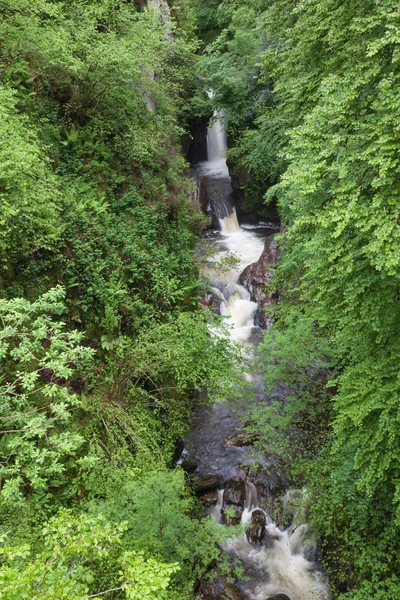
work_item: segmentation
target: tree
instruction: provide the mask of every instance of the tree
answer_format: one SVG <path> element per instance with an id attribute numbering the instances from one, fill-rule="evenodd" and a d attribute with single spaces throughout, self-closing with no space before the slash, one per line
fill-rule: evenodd
<path id="1" fill-rule="evenodd" d="M 75 600 L 85 600 L 98 597 L 113 597 L 119 591 L 119 597 L 135 600 L 148 600 L 168 598 L 166 590 L 173 574 L 180 569 L 177 564 L 165 564 L 150 557 L 146 558 L 143 553 L 124 552 L 122 546 L 123 525 L 110 525 L 101 517 L 94 518 L 84 515 L 75 516 L 65 509 L 47 523 L 42 532 L 44 538 L 43 549 L 33 556 L 28 545 L 20 547 L 6 546 L 1 547 L 2 563 L 0 570 L 0 598 L 6 600 L 17 600 L 37 598 Z M 107 582 L 111 587 L 98 588 L 98 578 L 105 567 L 108 571 Z"/>
<path id="2" fill-rule="evenodd" d="M 24 490 L 30 490 L 44 500 L 50 493 L 50 488 L 54 489 L 65 483 L 66 472 L 71 458 L 76 457 L 84 441 L 82 436 L 74 425 L 74 416 L 82 403 L 82 399 L 67 386 L 78 372 L 83 373 L 90 366 L 93 350 L 83 347 L 80 343 L 83 337 L 81 333 L 65 331 L 65 325 L 59 318 L 65 310 L 63 302 L 66 293 L 60 286 L 45 294 L 35 302 L 31 303 L 25 299 L 0 300 L 0 318 L 3 328 L 0 334 L 0 358 L 3 373 L 0 384 L 1 454 L 1 476 L 2 484 L 1 495 L 3 502 L 16 506 L 24 502 Z"/>

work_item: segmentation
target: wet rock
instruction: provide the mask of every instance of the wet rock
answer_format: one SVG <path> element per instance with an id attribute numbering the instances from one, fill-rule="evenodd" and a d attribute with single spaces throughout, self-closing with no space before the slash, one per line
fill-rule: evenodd
<path id="1" fill-rule="evenodd" d="M 271 597 L 270 597 L 266 600 L 292 600 L 285 594 L 278 594 Z"/>
<path id="2" fill-rule="evenodd" d="M 217 490 L 213 490 L 213 491 L 206 492 L 205 494 L 201 495 L 199 499 L 203 502 L 207 504 L 213 505 L 217 503 L 218 501 L 219 495 Z"/>
<path id="3" fill-rule="evenodd" d="M 229 526 L 233 526 L 238 525 L 241 521 L 243 511 L 243 507 L 232 505 L 226 505 L 221 511 L 221 524 Z"/>
<path id="4" fill-rule="evenodd" d="M 244 507 L 245 497 L 245 481 L 240 477 L 235 476 L 230 479 L 226 482 L 224 486 L 224 490 L 223 501 L 224 505 L 234 505 Z"/>
<path id="5" fill-rule="evenodd" d="M 266 518 L 264 513 L 261 509 L 257 509 L 252 512 L 252 518 L 250 526 L 247 530 L 246 534 L 248 541 L 252 544 L 257 545 L 261 545 L 265 533 L 266 525 Z"/>
<path id="6" fill-rule="evenodd" d="M 200 583 L 198 592 L 199 596 L 202 600 L 215 600 L 222 593 L 225 588 L 226 584 L 226 578 L 219 576 L 212 581 L 206 581 L 202 580 Z"/>
<path id="7" fill-rule="evenodd" d="M 250 446 L 254 445 L 255 441 L 257 441 L 258 437 L 256 434 L 243 430 L 244 431 L 239 431 L 234 434 L 227 439 L 226 445 L 229 446 L 243 447 Z"/>
<path id="8" fill-rule="evenodd" d="M 245 482 L 243 478 L 236 476 L 228 480 L 224 485 L 223 506 L 221 513 L 221 522 L 225 525 L 236 525 L 240 523 L 242 514 L 244 509 L 245 497 L 246 495 Z"/>
<path id="9" fill-rule="evenodd" d="M 272 269 L 269 267 L 276 262 L 278 253 L 277 250 L 277 244 L 273 235 L 267 237 L 265 243 L 263 252 L 258 261 L 246 267 L 240 276 L 239 281 L 251 294 L 253 298 L 257 301 L 262 312 L 259 315 L 259 326 L 264 329 L 270 328 L 271 324 L 264 310 L 267 307 L 274 303 L 277 299 L 277 295 L 272 292 L 266 292 L 265 289 L 272 279 Z"/>
<path id="10" fill-rule="evenodd" d="M 189 460 L 184 460 L 181 464 L 182 469 L 185 471 L 190 474 L 195 472 L 198 466 L 196 462 Z"/>
<path id="11" fill-rule="evenodd" d="M 206 475 L 196 475 L 193 479 L 193 486 L 197 494 L 201 494 L 204 492 L 218 489 L 220 482 L 219 477 L 214 474 L 208 474 Z"/>
<path id="12" fill-rule="evenodd" d="M 235 585 L 231 584 L 227 584 L 223 591 L 217 598 L 217 600 L 245 600 L 246 597 L 242 594 L 242 593 Z"/>
<path id="13" fill-rule="evenodd" d="M 282 467 L 270 467 L 266 470 L 260 471 L 257 475 L 252 477 L 251 479 L 258 489 L 265 491 L 275 499 L 285 493 L 290 486 L 290 482 Z"/>
<path id="14" fill-rule="evenodd" d="M 218 290 L 211 292 L 203 295 L 200 302 L 203 307 L 207 308 L 215 314 L 220 315 L 220 309 L 222 301 L 221 296 L 217 294 Z"/>
<path id="15" fill-rule="evenodd" d="M 212 111 L 203 117 L 192 116 L 189 122 L 191 138 L 188 140 L 187 157 L 188 162 L 194 165 L 203 162 L 207 160 L 207 130 L 210 119 L 212 116 Z"/>
<path id="16" fill-rule="evenodd" d="M 280 495 L 286 491 L 290 485 L 290 482 L 287 477 L 283 470 L 284 469 L 274 467 L 270 469 L 268 477 L 268 486 L 270 491 L 272 495 L 276 496 Z"/>
<path id="17" fill-rule="evenodd" d="M 181 457 L 185 447 L 184 440 L 181 438 L 177 438 L 175 442 L 174 457 L 174 462 L 177 462 Z"/>

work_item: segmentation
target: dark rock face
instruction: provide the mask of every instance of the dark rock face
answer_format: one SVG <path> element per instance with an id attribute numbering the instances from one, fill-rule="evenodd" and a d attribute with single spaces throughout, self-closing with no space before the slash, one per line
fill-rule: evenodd
<path id="1" fill-rule="evenodd" d="M 208 214 L 209 212 L 209 200 L 207 190 L 205 183 L 203 179 L 197 179 L 198 185 L 198 199 L 200 207 L 204 214 Z"/>
<path id="2" fill-rule="evenodd" d="M 181 468 L 186 472 L 190 474 L 195 472 L 198 466 L 196 462 L 190 460 L 186 460 L 181 463 Z"/>
<path id="3" fill-rule="evenodd" d="M 244 508 L 246 492 L 244 479 L 236 476 L 227 481 L 224 486 L 223 503 L 221 522 L 226 525 L 236 525 L 240 523 L 241 518 Z M 233 514 L 229 514 L 232 512 L 233 510 Z"/>
<path id="4" fill-rule="evenodd" d="M 284 493 L 288 488 L 290 486 L 290 482 L 286 476 L 282 469 L 274 467 L 270 469 L 268 480 L 268 486 L 270 491 L 273 496 L 278 496 Z"/>
<path id="5" fill-rule="evenodd" d="M 174 462 L 177 462 L 181 457 L 184 450 L 185 445 L 184 444 L 184 440 L 181 438 L 177 438 L 175 443 L 174 456 Z"/>
<path id="6" fill-rule="evenodd" d="M 212 505 L 216 504 L 218 501 L 219 493 L 218 495 L 218 490 L 212 490 L 214 491 L 209 491 L 204 494 L 201 495 L 199 499 L 203 502 L 207 504 Z"/>
<path id="7" fill-rule="evenodd" d="M 202 199 L 202 193 L 207 200 L 207 207 L 210 206 L 211 210 L 211 227 L 219 229 L 219 219 L 222 219 L 232 214 L 234 209 L 231 181 L 229 177 L 219 177 L 205 176 L 202 180 L 202 185 L 204 185 L 204 192 L 202 192 L 202 188 L 200 188 L 200 196 Z M 205 204 L 205 200 L 201 200 L 201 205 Z"/>
<path id="8" fill-rule="evenodd" d="M 239 431 L 234 434 L 227 440 L 226 445 L 229 446 L 245 447 L 254 445 L 255 441 L 257 440 L 257 436 L 247 431 L 243 430 L 244 431 Z"/>
<path id="9" fill-rule="evenodd" d="M 260 326 L 265 329 L 269 328 L 271 324 L 268 319 L 263 310 L 272 304 L 278 299 L 276 293 L 265 292 L 266 285 L 270 283 L 272 278 L 272 270 L 268 267 L 276 262 L 278 254 L 276 242 L 273 235 L 266 238 L 263 252 L 259 260 L 245 268 L 240 276 L 239 281 L 251 294 L 253 298 L 257 301 L 262 312 L 260 318 Z"/>
<path id="10" fill-rule="evenodd" d="M 247 538 L 250 543 L 254 545 L 261 545 L 262 540 L 264 536 L 266 527 L 266 518 L 264 513 L 261 509 L 257 509 L 252 512 L 252 518 L 250 526 L 246 532 Z"/>
<path id="11" fill-rule="evenodd" d="M 222 302 L 221 298 L 216 295 L 216 294 L 212 292 L 203 295 L 200 301 L 201 305 L 206 308 L 213 312 L 214 314 L 219 315 L 220 315 L 220 307 Z"/>
<path id="12" fill-rule="evenodd" d="M 213 474 L 206 475 L 198 475 L 194 477 L 193 482 L 193 486 L 197 494 L 201 494 L 204 492 L 218 489 L 220 483 L 218 475 Z"/>
<path id="13" fill-rule="evenodd" d="M 285 594 L 277 594 L 272 597 L 268 598 L 268 600 L 292 600 Z"/>
<path id="14" fill-rule="evenodd" d="M 224 490 L 224 504 L 235 505 L 244 507 L 245 497 L 245 482 L 242 478 L 238 477 L 233 477 L 225 483 Z"/>
<path id="15" fill-rule="evenodd" d="M 63 386 L 67 383 L 67 380 L 63 377 L 61 377 L 57 376 L 53 370 L 49 368 L 41 368 L 43 369 L 39 369 L 38 373 L 42 380 L 46 383 L 53 383 L 58 385 Z"/>
<path id="16" fill-rule="evenodd" d="M 190 131 L 192 138 L 189 142 L 187 150 L 187 159 L 190 164 L 194 165 L 207 160 L 207 130 L 209 122 L 212 116 L 212 113 L 205 117 L 192 119 L 190 123 Z"/>

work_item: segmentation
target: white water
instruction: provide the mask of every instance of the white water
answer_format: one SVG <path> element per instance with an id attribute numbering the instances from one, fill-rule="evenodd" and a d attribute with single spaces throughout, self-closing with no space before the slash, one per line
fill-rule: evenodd
<path id="1" fill-rule="evenodd" d="M 228 188 L 225 183 L 221 188 L 222 192 L 228 190 L 232 191 L 229 171 L 226 158 L 227 148 L 227 140 L 226 117 L 223 111 L 217 109 L 214 113 L 212 121 L 207 131 L 207 150 L 208 160 L 197 165 L 196 169 L 199 175 L 210 180 L 228 180 Z M 232 205 L 228 194 L 224 197 L 219 197 L 217 201 L 220 206 L 220 212 L 218 212 L 220 229 L 224 235 L 239 231 L 239 225 L 235 209 Z M 209 97 L 213 98 L 213 94 L 210 90 Z"/>
<path id="2" fill-rule="evenodd" d="M 246 567 L 257 573 L 257 579 L 251 584 L 246 592 L 247 597 L 251 600 L 266 600 L 276 594 L 285 594 L 292 600 L 324 600 L 328 598 L 328 594 L 325 585 L 317 578 L 313 572 L 314 565 L 303 556 L 302 551 L 295 553 L 291 551 L 291 537 L 288 531 L 283 532 L 272 523 L 266 526 L 267 535 L 273 537 L 273 544 L 271 548 L 255 547 L 248 542 L 245 534 L 229 540 L 225 543 L 224 548 L 229 553 L 241 558 Z"/>
<path id="3" fill-rule="evenodd" d="M 208 128 L 207 137 L 208 162 L 210 171 L 219 173 L 223 176 L 229 176 L 229 172 L 226 161 L 227 139 L 227 134 L 225 122 L 225 114 L 221 111 L 215 111 L 212 125 Z"/>
<path id="4" fill-rule="evenodd" d="M 207 146 L 208 160 L 201 165 L 202 174 L 214 177 L 230 177 L 226 161 L 227 141 L 226 116 L 224 112 L 220 110 L 216 110 L 214 113 L 211 125 L 207 131 Z M 213 92 L 211 90 L 207 92 L 210 99 L 214 96 Z"/>
<path id="5" fill-rule="evenodd" d="M 250 337 L 254 324 L 254 319 L 257 308 L 257 303 L 252 301 L 249 292 L 243 286 L 236 284 L 230 283 L 221 291 L 214 287 L 213 293 L 221 299 L 220 314 L 227 318 L 227 322 L 232 339 L 236 342 L 245 345 Z"/>
<path id="6" fill-rule="evenodd" d="M 233 212 L 229 215 L 223 218 L 224 219 L 219 219 L 219 222 L 222 234 L 227 235 L 240 231 L 240 229 L 235 208 L 233 208 Z"/>
<path id="7" fill-rule="evenodd" d="M 218 178 L 226 177 L 229 178 L 229 172 L 226 160 L 227 142 L 226 117 L 222 111 L 218 110 L 214 112 L 211 125 L 207 131 L 207 145 L 208 161 L 198 164 L 196 168 L 200 175 Z"/>
<path id="8" fill-rule="evenodd" d="M 227 285 L 232 282 L 236 283 L 240 275 L 248 265 L 257 261 L 262 253 L 264 248 L 264 241 L 262 237 L 253 231 L 248 231 L 240 227 L 237 231 L 229 232 L 221 231 L 223 237 L 216 240 L 215 243 L 219 250 L 212 258 L 212 262 L 216 262 L 221 261 L 228 252 L 235 257 L 237 261 L 231 268 L 222 270 L 218 268 L 211 267 L 206 269 L 207 275 L 214 285 Z"/>
<path id="9" fill-rule="evenodd" d="M 304 543 L 307 527 L 304 523 L 295 528 L 281 531 L 266 514 L 267 523 L 265 535 L 270 542 L 265 546 L 255 546 L 250 544 L 245 533 L 234 538 L 228 539 L 223 545 L 223 549 L 230 554 L 240 558 L 246 568 L 256 575 L 247 587 L 246 596 L 251 600 L 266 600 L 276 594 L 285 594 L 292 600 L 326 600 L 330 597 L 326 586 L 315 571 L 315 565 L 304 557 L 306 548 Z M 253 510 L 261 510 L 257 505 L 257 491 L 253 484 L 246 482 L 246 501 L 244 510 L 242 514 L 241 523 L 244 528 L 251 522 Z M 223 504 L 223 490 L 219 494 L 219 499 L 211 514 L 215 522 L 219 523 Z"/>
<path id="10" fill-rule="evenodd" d="M 269 543 L 263 546 L 255 546 L 250 544 L 245 533 L 226 541 L 223 546 L 226 551 L 241 559 L 246 569 L 251 572 L 250 581 L 244 585 L 246 589 L 246 595 L 249 600 L 266 600 L 277 593 L 285 594 L 292 600 L 326 600 L 329 596 L 326 585 L 315 576 L 315 565 L 305 558 L 304 535 L 306 531 L 306 525 L 302 524 L 295 528 L 281 531 L 266 514 L 266 537 Z M 244 346 L 248 345 L 253 328 L 257 304 L 251 300 L 250 293 L 238 283 L 239 276 L 248 265 L 258 260 L 264 248 L 264 240 L 249 227 L 246 229 L 239 226 L 235 209 L 222 196 L 216 196 L 216 202 L 220 201 L 227 215 L 219 219 L 221 235 L 215 242 L 219 250 L 213 261 L 221 259 L 228 253 L 235 255 L 239 262 L 224 272 L 211 268 L 207 270 L 208 277 L 215 286 L 213 292 L 221 301 L 220 312 L 226 319 L 233 340 Z M 225 180 L 230 177 L 226 161 L 227 138 L 224 115 L 217 111 L 207 137 L 208 161 L 200 165 L 199 174 L 209 178 Z M 257 505 L 257 491 L 253 484 L 246 482 L 246 501 L 241 520 L 244 529 L 251 521 L 253 509 L 261 510 Z M 210 513 L 216 522 L 220 522 L 224 490 L 220 490 L 217 504 Z"/>

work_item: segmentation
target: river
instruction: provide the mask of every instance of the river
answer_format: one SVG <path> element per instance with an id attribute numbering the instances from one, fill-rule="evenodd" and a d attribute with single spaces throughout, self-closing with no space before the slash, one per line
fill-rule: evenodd
<path id="1" fill-rule="evenodd" d="M 214 490 L 214 504 L 209 512 L 217 523 L 242 523 L 244 532 L 229 539 L 223 544 L 223 549 L 242 563 L 247 578 L 235 584 L 247 600 L 266 600 L 272 598 L 279 600 L 327 600 L 330 592 L 315 561 L 316 547 L 305 543 L 307 525 L 296 520 L 296 502 L 300 504 L 305 493 L 288 489 L 288 482 L 274 470 L 262 469 L 268 464 L 263 457 L 258 457 L 259 467 L 255 474 L 251 474 L 250 468 L 255 459 L 251 448 L 228 442 L 244 426 L 240 419 L 247 406 L 236 405 L 236 411 L 228 402 L 218 402 L 211 406 L 200 407 L 194 417 L 190 434 L 187 439 L 183 459 L 191 459 L 197 466 L 195 476 L 212 475 L 218 479 L 218 491 Z M 256 325 L 258 306 L 246 288 L 237 282 L 246 266 L 257 261 L 263 251 L 265 237 L 276 232 L 276 225 L 265 223 L 254 226 L 239 225 L 235 208 L 232 203 L 232 187 L 226 159 L 227 137 L 222 113 L 217 111 L 209 128 L 207 138 L 208 160 L 196 166 L 197 173 L 204 181 L 210 201 L 210 209 L 218 219 L 220 230 L 209 234 L 208 238 L 215 247 L 219 260 L 232 251 L 239 259 L 228 271 L 222 273 L 212 268 L 207 269 L 207 276 L 213 288 L 213 296 L 220 304 L 220 312 L 229 323 L 233 341 L 247 348 L 251 356 L 262 337 L 262 330 Z M 290 504 L 294 519 L 286 528 L 272 520 L 268 508 L 281 494 L 284 503 Z M 253 377 L 253 401 L 267 402 L 260 377 Z M 250 526 L 250 534 L 246 535 L 245 529 Z"/>

